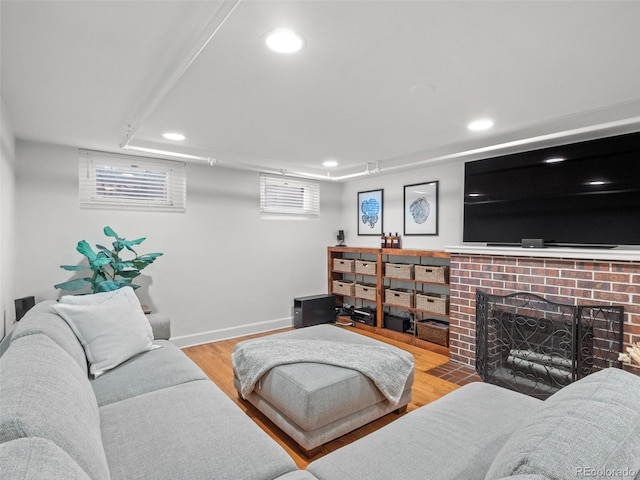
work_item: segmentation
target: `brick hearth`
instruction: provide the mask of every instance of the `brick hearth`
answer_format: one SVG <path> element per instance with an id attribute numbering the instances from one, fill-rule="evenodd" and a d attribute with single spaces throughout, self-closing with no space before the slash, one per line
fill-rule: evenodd
<path id="1" fill-rule="evenodd" d="M 476 287 L 499 296 L 519 291 L 537 294 L 555 302 L 587 305 L 621 305 L 625 308 L 624 333 L 624 344 L 640 341 L 640 260 L 587 260 L 567 258 L 548 258 L 533 256 L 515 256 L 490 253 L 484 254 L 452 253 L 450 265 L 450 360 L 475 367 L 475 299 Z"/>

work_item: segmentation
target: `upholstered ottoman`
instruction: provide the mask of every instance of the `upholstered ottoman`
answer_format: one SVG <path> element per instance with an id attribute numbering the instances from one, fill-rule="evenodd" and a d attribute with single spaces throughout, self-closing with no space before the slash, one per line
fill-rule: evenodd
<path id="1" fill-rule="evenodd" d="M 410 399 L 414 375 L 413 358 L 410 353 L 390 345 L 338 327 L 324 324 L 280 333 L 238 343 L 233 352 L 234 382 L 240 396 L 251 403 L 295 441 L 303 453 L 309 457 L 316 455 L 324 444 L 393 411 L 403 412 Z M 263 346 L 264 342 L 280 346 L 279 352 L 264 354 L 265 363 L 270 364 L 273 358 L 276 365 L 260 376 L 250 390 L 246 388 L 246 368 L 240 363 L 247 350 Z M 370 364 L 373 370 L 377 368 L 385 369 L 386 380 L 395 381 L 396 396 L 391 398 L 382 381 L 367 370 Z M 317 363 L 314 357 L 316 352 L 327 346 L 337 352 L 327 362 Z M 342 365 L 340 358 L 355 360 L 357 370 Z M 301 352 L 301 361 L 294 361 L 296 348 L 305 348 L 308 352 Z M 391 363 L 386 363 L 380 358 L 390 356 Z M 278 364 L 277 357 L 284 357 L 283 364 Z M 365 363 L 364 368 L 357 364 L 361 361 Z"/>

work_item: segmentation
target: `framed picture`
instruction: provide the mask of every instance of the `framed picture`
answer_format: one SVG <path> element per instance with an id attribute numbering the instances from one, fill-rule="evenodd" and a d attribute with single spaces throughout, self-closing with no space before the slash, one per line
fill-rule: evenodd
<path id="1" fill-rule="evenodd" d="M 358 235 L 363 236 L 381 236 L 383 232 L 383 189 L 358 192 L 357 197 L 358 219 Z"/>
<path id="2" fill-rule="evenodd" d="M 438 181 L 408 185 L 404 186 L 404 235 L 438 235 Z"/>

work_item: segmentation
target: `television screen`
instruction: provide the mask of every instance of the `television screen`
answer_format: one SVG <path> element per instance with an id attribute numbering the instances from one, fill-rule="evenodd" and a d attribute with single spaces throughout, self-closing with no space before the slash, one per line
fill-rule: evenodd
<path id="1" fill-rule="evenodd" d="M 465 163 L 463 241 L 520 245 L 523 239 L 542 239 L 548 244 L 572 246 L 576 245 L 640 245 L 640 132 Z"/>

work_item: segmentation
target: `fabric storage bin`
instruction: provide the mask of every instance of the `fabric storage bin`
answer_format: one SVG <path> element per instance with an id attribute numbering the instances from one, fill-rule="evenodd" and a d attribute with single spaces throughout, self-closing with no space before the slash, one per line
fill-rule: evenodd
<path id="1" fill-rule="evenodd" d="M 430 293 L 420 293 L 416 295 L 416 309 L 446 315 L 448 312 L 449 300 L 448 295 L 444 294 Z"/>
<path id="2" fill-rule="evenodd" d="M 354 260 L 351 259 L 335 258 L 333 260 L 333 267 L 334 271 L 349 273 L 354 273 Z"/>
<path id="3" fill-rule="evenodd" d="M 355 273 L 360 274 L 376 276 L 376 267 L 377 266 L 375 261 L 371 261 L 355 260 Z"/>
<path id="4" fill-rule="evenodd" d="M 375 302 L 376 300 L 376 285 L 362 284 L 355 284 L 355 295 L 356 297 L 368 300 Z"/>
<path id="5" fill-rule="evenodd" d="M 385 276 L 394 278 L 399 279 L 406 279 L 410 280 L 413 279 L 413 264 L 403 264 L 385 263 Z"/>
<path id="6" fill-rule="evenodd" d="M 336 294 L 349 296 L 354 298 L 355 288 L 355 282 L 345 282 L 337 280 L 333 280 L 333 289 L 332 293 Z"/>
<path id="7" fill-rule="evenodd" d="M 413 308 L 413 292 L 406 291 L 397 289 L 393 289 L 387 288 L 385 291 L 385 303 L 407 308 Z"/>
<path id="8" fill-rule="evenodd" d="M 447 283 L 449 276 L 449 267 L 445 266 L 416 265 L 415 265 L 414 269 L 415 279 L 416 281 L 420 281 L 436 283 Z"/>
<path id="9" fill-rule="evenodd" d="M 417 337 L 419 338 L 439 345 L 448 346 L 449 342 L 449 325 L 446 323 L 431 319 L 427 319 L 416 322 L 416 327 Z"/>

